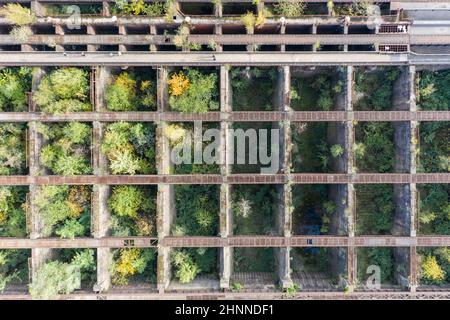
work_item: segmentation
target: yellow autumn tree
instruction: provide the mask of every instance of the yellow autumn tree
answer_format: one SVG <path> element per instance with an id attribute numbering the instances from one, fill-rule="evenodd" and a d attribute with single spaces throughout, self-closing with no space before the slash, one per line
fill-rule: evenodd
<path id="1" fill-rule="evenodd" d="M 439 265 L 436 259 L 436 257 L 429 255 L 424 258 L 421 264 L 422 272 L 423 277 L 428 280 L 430 280 L 437 283 L 442 282 L 445 278 L 445 272 Z"/>
<path id="2" fill-rule="evenodd" d="M 169 89 L 169 94 L 173 96 L 177 96 L 182 95 L 184 91 L 188 89 L 190 87 L 190 83 L 189 79 L 185 76 L 183 72 L 180 71 L 179 73 L 174 73 L 168 81 Z"/>

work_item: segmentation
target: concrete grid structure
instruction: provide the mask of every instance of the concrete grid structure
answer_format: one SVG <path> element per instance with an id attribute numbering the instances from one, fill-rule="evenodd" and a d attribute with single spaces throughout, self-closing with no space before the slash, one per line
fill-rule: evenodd
<path id="1" fill-rule="evenodd" d="M 432 45 L 450 40 L 443 36 L 438 39 L 427 36 L 412 37 L 408 34 L 380 35 L 379 30 L 370 35 L 352 36 L 344 32 L 342 36 L 317 35 L 317 25 L 312 23 L 312 37 L 294 35 L 283 38 L 283 26 L 279 26 L 281 35 L 236 35 L 222 36 L 221 24 L 215 24 L 214 38 L 218 44 L 213 61 L 210 53 L 159 53 L 166 42 L 164 35 L 157 36 L 160 19 L 143 19 L 132 23 L 148 27 L 153 39 L 126 35 L 126 27 L 117 26 L 123 36 L 95 36 L 96 25 L 102 25 L 102 18 L 88 18 L 86 30 L 90 36 L 64 36 L 63 20 L 54 19 L 56 36 L 32 36 L 31 42 L 20 46 L 20 53 L 0 52 L 0 66 L 38 65 L 33 76 L 33 91 L 48 67 L 62 65 L 91 66 L 91 100 L 95 111 L 60 115 L 41 114 L 31 102 L 28 113 L 0 113 L 0 122 L 28 122 L 28 176 L 0 176 L 0 185 L 29 185 L 30 239 L 0 238 L 0 248 L 31 248 L 31 275 L 50 257 L 54 248 L 97 248 L 97 282 L 94 292 L 79 292 L 60 298 L 79 299 L 98 299 L 233 298 L 283 298 L 282 288 L 288 288 L 295 281 L 291 269 L 291 249 L 297 247 L 331 247 L 332 272 L 339 274 L 351 293 L 310 291 L 298 292 L 293 297 L 334 299 L 345 298 L 450 298 L 450 289 L 420 288 L 417 277 L 417 247 L 450 247 L 450 236 L 417 236 L 418 199 L 416 184 L 450 183 L 450 173 L 416 173 L 416 143 L 420 121 L 450 121 L 450 112 L 418 111 L 415 104 L 415 73 L 430 63 L 426 58 L 416 57 L 408 51 L 411 44 Z M 230 140 L 229 131 L 233 122 L 273 122 L 281 131 L 280 173 L 271 175 L 233 174 L 229 165 L 222 165 L 218 175 L 171 175 L 169 159 L 170 146 L 162 131 L 169 122 L 191 122 L 197 120 L 221 123 L 221 158 L 227 163 Z M 72 240 L 41 237 L 42 223 L 33 201 L 37 186 L 48 184 L 93 184 L 91 215 L 92 223 L 92 237 Z M 62 122 L 71 120 L 92 122 L 93 131 L 92 152 L 93 175 L 67 177 L 47 175 L 39 162 L 39 151 L 43 142 L 36 130 L 36 122 Z M 108 174 L 107 160 L 99 150 L 105 123 L 122 120 L 156 123 L 157 175 L 114 176 Z M 115 238 L 109 236 L 108 223 L 110 217 L 107 202 L 111 186 L 119 184 L 157 185 L 157 238 Z M 219 237 L 172 237 L 170 231 L 177 212 L 174 206 L 174 188 L 175 184 L 220 184 Z M 275 184 L 280 198 L 277 226 L 279 236 L 237 236 L 232 233 L 231 187 L 236 184 Z M 203 114 L 190 114 L 171 112 L 168 103 L 167 76 L 174 66 L 217 66 L 220 77 L 220 111 Z M 320 174 L 291 173 L 292 144 L 291 122 L 332 122 L 335 141 L 345 146 L 345 155 L 333 164 L 336 173 Z M 157 76 L 157 112 L 107 112 L 103 95 L 111 68 L 125 66 L 154 66 Z M 340 67 L 345 89 L 338 97 L 333 112 L 297 112 L 290 108 L 290 83 L 292 71 L 298 67 L 319 67 L 324 65 Z M 342 199 L 330 224 L 330 232 L 336 236 L 295 236 L 292 231 L 292 187 L 296 184 L 332 184 L 336 199 Z M 277 99 L 273 112 L 233 112 L 231 83 L 229 67 L 235 65 L 278 66 Z M 394 174 L 354 173 L 355 121 L 380 121 L 393 122 L 396 163 Z M 355 184 L 393 183 L 396 206 L 394 229 L 391 236 L 355 236 Z M 158 252 L 157 275 L 157 290 L 129 292 L 111 289 L 110 265 L 111 249 L 125 247 L 156 248 Z M 392 111 L 362 112 L 353 110 L 354 88 L 354 69 L 361 65 L 399 65 L 402 72 L 394 87 L 408 89 L 394 96 Z M 193 289 L 171 287 L 170 250 L 176 247 L 219 247 L 220 275 L 217 288 Z M 233 276 L 233 251 L 235 247 L 273 247 L 276 259 L 276 277 L 280 290 L 236 292 L 229 291 Z M 396 276 L 401 288 L 384 288 L 379 291 L 367 291 L 357 284 L 357 250 L 362 247 L 393 247 L 396 264 L 409 266 L 405 270 L 397 271 Z M 327 53 L 313 53 L 319 61 L 290 63 L 295 54 L 300 61 L 309 54 L 286 52 L 286 45 L 313 45 L 318 37 L 326 45 L 343 44 L 343 52 L 330 57 Z M 253 44 L 260 42 L 276 45 L 282 62 L 258 63 L 253 60 L 264 55 L 253 51 Z M 350 55 L 348 45 L 374 45 L 376 52 L 357 54 L 358 60 L 341 62 L 340 56 Z M 148 41 L 155 53 L 126 53 L 129 46 Z M 88 53 L 63 55 L 64 45 L 86 45 Z M 50 40 L 56 42 L 55 53 L 28 52 Z M 121 55 L 95 52 L 101 44 L 118 44 Z M 235 44 L 246 45 L 246 53 L 226 53 L 222 45 Z M 379 46 L 402 45 L 401 53 L 382 54 Z M 0 298 L 30 298 L 22 292 L 12 292 Z M 15 45 L 8 35 L 0 35 L 0 45 Z M 211 36 L 199 36 L 191 39 L 205 45 Z M 390 25 L 409 25 L 408 21 L 387 19 Z M 102 1 L 103 15 L 109 17 L 109 1 Z M 41 2 L 32 0 L 32 5 L 38 14 Z M 219 4 L 214 11 L 218 19 L 223 18 Z M 242 63 L 239 56 L 246 56 L 251 63 Z M 334 18 L 320 20 L 326 24 Z M 182 54 L 187 62 L 178 60 Z M 265 4 L 261 0 L 259 10 Z"/>

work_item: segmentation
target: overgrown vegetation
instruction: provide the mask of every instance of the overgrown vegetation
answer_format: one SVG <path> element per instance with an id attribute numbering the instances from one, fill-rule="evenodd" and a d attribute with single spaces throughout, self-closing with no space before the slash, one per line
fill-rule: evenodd
<path id="1" fill-rule="evenodd" d="M 385 122 L 363 122 L 357 124 L 355 130 L 356 143 L 354 147 L 357 170 L 361 172 L 368 172 L 383 173 L 392 172 L 395 164 L 395 153 L 393 139 L 394 135 L 394 131 L 391 123 Z"/>
<path id="2" fill-rule="evenodd" d="M 356 211 L 357 220 L 356 227 L 356 233 L 360 235 L 383 235 L 390 234 L 393 226 L 395 209 L 393 185 L 375 184 L 371 185 L 356 185 L 356 202 L 357 200 Z"/>
<path id="3" fill-rule="evenodd" d="M 31 92 L 31 85 L 32 69 L 28 67 L 21 67 L 19 68 L 5 68 L 0 71 L 0 112 L 10 111 L 19 112 L 28 110 L 28 105 L 27 92 Z"/>
<path id="4" fill-rule="evenodd" d="M 327 73 L 325 74 L 321 74 L 305 77 L 293 77 L 290 95 L 291 93 L 291 108 L 297 111 L 328 111 L 332 110 L 335 102 L 335 96 L 343 91 L 344 87 L 344 83 L 342 80 L 334 81 L 335 74 L 331 73 Z"/>
<path id="5" fill-rule="evenodd" d="M 156 196 L 155 189 L 138 186 L 124 185 L 122 186 L 114 186 L 108 203 L 111 210 L 111 232 L 113 236 L 125 237 L 132 236 L 156 236 L 156 230 L 155 226 L 156 220 Z"/>
<path id="6" fill-rule="evenodd" d="M 290 18 L 299 17 L 303 15 L 306 7 L 306 3 L 302 0 L 280 0 L 278 3 L 274 4 L 274 13 L 277 15 L 282 16 L 286 18 Z"/>
<path id="7" fill-rule="evenodd" d="M 417 148 L 418 158 L 418 165 L 417 170 L 420 172 L 432 173 L 439 172 L 450 172 L 450 127 L 448 122 L 422 122 L 419 129 L 420 135 L 420 144 Z"/>
<path id="8" fill-rule="evenodd" d="M 26 156 L 25 152 L 26 148 L 26 124 L 1 123 L 0 126 L 0 175 L 7 175 L 26 174 Z"/>
<path id="9" fill-rule="evenodd" d="M 219 156 L 212 147 L 218 143 L 219 136 L 211 136 L 211 141 L 203 141 L 201 144 L 201 151 L 200 148 L 200 142 L 206 130 L 211 129 L 218 129 L 218 125 L 214 123 L 209 123 L 202 126 L 201 130 L 195 130 L 192 125 L 184 123 L 182 124 L 177 124 L 173 123 L 165 127 L 163 134 L 168 140 L 173 152 L 180 158 L 173 161 L 173 173 L 178 174 L 215 174 L 220 173 L 220 167 L 215 161 Z M 196 163 L 195 153 L 198 148 L 202 156 L 202 161 L 196 161 L 202 163 Z M 198 137 L 199 134 L 203 135 Z"/>
<path id="10" fill-rule="evenodd" d="M 277 209 L 278 199 L 276 187 L 272 185 L 234 185 L 232 193 L 233 227 L 233 234 L 238 235 L 273 235 L 276 233 L 275 229 L 275 220 L 278 213 Z"/>
<path id="11" fill-rule="evenodd" d="M 419 227 L 419 233 L 425 235 L 433 234 L 440 235 L 450 235 L 450 206 L 449 202 L 450 192 L 450 186 L 447 184 L 429 184 L 425 185 L 420 185 L 418 189 L 420 197 L 419 200 L 419 211 L 418 215 Z"/>
<path id="12" fill-rule="evenodd" d="M 421 285 L 448 285 L 450 282 L 450 248 L 446 247 L 442 247 L 440 248 L 423 248 L 419 250 L 419 281 Z"/>
<path id="13" fill-rule="evenodd" d="M 172 234 L 175 236 L 217 236 L 219 231 L 218 229 L 219 221 L 219 188 L 214 185 L 177 185 L 175 188 L 175 198 L 176 216 L 175 223 L 172 228 Z M 217 250 L 204 248 L 184 248 L 182 249 L 174 249 L 171 255 L 171 259 L 174 270 L 175 277 L 182 283 L 188 283 L 192 281 L 200 274 L 210 274 L 216 272 L 217 258 Z"/>
<path id="14" fill-rule="evenodd" d="M 373 70 L 365 68 L 358 68 L 355 75 L 355 93 L 354 110 L 361 111 L 386 111 L 392 109 L 392 104 L 393 88 L 395 80 L 399 77 L 400 71 L 398 67 L 379 67 Z"/>
<path id="15" fill-rule="evenodd" d="M 64 124 L 48 124 L 38 123 L 38 131 L 48 143 L 41 149 L 40 156 L 40 160 L 42 165 L 51 171 L 52 174 L 69 176 L 74 175 L 89 174 L 93 172 L 90 163 L 90 145 L 92 130 L 88 124 L 77 122 L 71 122 Z"/>
<path id="16" fill-rule="evenodd" d="M 115 14 L 119 13 L 129 15 L 143 15 L 151 17 L 157 17 L 164 16 L 168 10 L 171 1 L 161 2 L 146 3 L 142 0 L 114 0 L 114 6 L 111 11 Z"/>
<path id="17" fill-rule="evenodd" d="M 335 211 L 336 207 L 335 202 L 328 200 L 328 185 L 302 185 L 300 186 L 294 186 L 292 191 L 293 195 L 293 234 L 302 235 L 310 235 L 329 234 L 329 226 L 330 220 Z"/>
<path id="18" fill-rule="evenodd" d="M 368 267 L 371 265 L 379 266 L 380 270 L 380 278 L 381 284 L 393 284 L 394 280 L 394 263 L 393 248 L 376 247 L 371 248 L 359 248 L 357 256 L 358 262 L 358 279 L 361 283 L 365 283 L 367 279 L 374 271 L 368 273 Z M 401 268 L 403 266 L 397 266 L 397 268 Z"/>
<path id="19" fill-rule="evenodd" d="M 215 110 L 219 109 L 218 94 L 218 78 L 216 73 L 203 73 L 196 69 L 188 69 L 186 70 L 172 73 L 168 81 L 167 82 L 169 86 L 169 105 L 173 111 L 203 113 L 211 110 Z"/>
<path id="20" fill-rule="evenodd" d="M 95 251 L 92 249 L 62 249 L 57 258 L 57 259 L 45 263 L 36 270 L 36 274 L 33 282 L 30 286 L 30 294 L 35 299 L 53 299 L 59 294 L 69 294 L 80 288 L 83 283 L 92 285 L 95 281 L 96 275 L 96 266 Z"/>
<path id="21" fill-rule="evenodd" d="M 53 114 L 59 114 L 80 111 L 89 111 L 93 109 L 89 101 L 89 74 L 87 70 L 78 68 L 69 67 L 56 69 L 43 77 L 39 85 L 37 90 L 33 95 L 33 100 L 39 107 L 42 112 Z"/>
<path id="22" fill-rule="evenodd" d="M 39 188 L 34 202 L 37 208 L 43 223 L 42 236 L 46 237 L 53 236 L 58 236 L 62 238 L 68 238 L 72 239 L 76 237 L 86 236 L 90 236 L 90 209 L 91 187 L 85 186 L 50 185 L 46 185 Z"/>
<path id="23" fill-rule="evenodd" d="M 5 17 L 7 21 L 14 25 L 10 33 L 14 40 L 20 43 L 25 43 L 28 39 L 33 33 L 30 26 L 36 19 L 35 14 L 28 8 L 24 7 L 17 3 L 8 3 L 0 9 L 0 15 Z"/>
<path id="24" fill-rule="evenodd" d="M 274 92 L 275 92 L 278 73 L 276 68 L 236 67 L 231 69 L 230 74 L 233 93 L 233 111 L 270 111 L 274 110 L 273 103 Z"/>
<path id="25" fill-rule="evenodd" d="M 4 292 L 7 287 L 7 285 L 12 283 L 17 284 L 26 284 L 28 281 L 28 259 L 31 254 L 30 250 L 24 250 L 11 249 L 7 250 L 0 250 L 0 294 Z"/>
<path id="26" fill-rule="evenodd" d="M 73 5 L 57 4 L 53 4 L 45 5 L 44 3 L 45 14 L 50 16 L 67 15 L 75 14 L 77 12 L 73 10 Z M 102 13 L 102 4 L 86 4 L 78 3 L 77 6 L 80 10 L 80 14 L 85 15 L 98 15 Z"/>
<path id="27" fill-rule="evenodd" d="M 427 70 L 422 70 L 416 80 L 417 89 L 416 92 L 416 99 L 418 108 L 422 110 L 438 110 L 445 111 L 450 110 L 450 93 L 448 89 L 450 85 L 450 70 L 431 71 Z"/>
<path id="28" fill-rule="evenodd" d="M 107 126 L 101 146 L 101 151 L 107 156 L 109 163 L 109 169 L 112 174 L 150 174 L 156 172 L 155 161 L 155 130 L 152 124 L 121 122 L 115 122 Z"/>
<path id="29" fill-rule="evenodd" d="M 174 274 L 181 284 L 191 283 L 198 275 L 203 274 L 211 275 L 217 272 L 217 249 L 209 248 L 186 248 L 178 249 L 179 248 L 172 250 L 171 257 L 172 265 L 174 268 Z"/>
<path id="30" fill-rule="evenodd" d="M 239 247 L 234 249 L 234 257 L 233 261 L 234 265 L 233 272 L 274 272 L 275 268 L 274 253 L 274 248 L 245 248 Z"/>
<path id="31" fill-rule="evenodd" d="M 115 76 L 111 84 L 107 86 L 105 97 L 108 109 L 114 111 L 128 111 L 149 110 L 153 111 L 156 110 L 156 84 L 149 76 L 150 72 L 141 74 L 141 73 L 138 74 L 134 72 L 121 72 L 119 75 Z"/>
<path id="32" fill-rule="evenodd" d="M 112 285 L 123 286 L 128 285 L 131 281 L 136 282 L 142 281 L 149 282 L 156 282 L 156 254 L 154 249 L 149 248 L 145 249 L 135 248 L 122 248 L 114 251 L 113 255 L 112 276 Z"/>
<path id="33" fill-rule="evenodd" d="M 364 1 L 359 1 L 347 4 L 344 3 L 333 5 L 331 11 L 332 15 L 341 16 L 369 16 L 374 14 L 374 10 L 371 6 L 375 5 L 373 0 L 362 0 Z"/>
<path id="34" fill-rule="evenodd" d="M 27 237 L 25 210 L 26 212 L 26 197 L 27 189 L 26 187 L 0 186 L 0 237 Z"/>
<path id="35" fill-rule="evenodd" d="M 329 248 L 295 248 L 292 252 L 294 262 L 290 264 L 292 265 L 293 272 L 318 272 L 323 273 L 331 277 L 330 266 L 329 252 Z"/>
<path id="36" fill-rule="evenodd" d="M 178 236 L 216 236 L 218 233 L 219 207 L 219 190 L 217 186 L 213 185 L 176 185 L 175 190 L 176 220 L 172 230 L 173 235 Z"/>
<path id="37" fill-rule="evenodd" d="M 333 158 L 337 158 L 343 155 L 344 151 L 343 147 L 340 145 L 332 145 L 327 142 L 327 136 L 328 124 L 324 122 L 318 123 L 304 123 L 296 122 L 291 125 L 292 129 L 292 140 L 293 144 L 292 149 L 293 159 L 292 161 L 293 171 L 298 172 L 332 172 L 332 162 Z"/>

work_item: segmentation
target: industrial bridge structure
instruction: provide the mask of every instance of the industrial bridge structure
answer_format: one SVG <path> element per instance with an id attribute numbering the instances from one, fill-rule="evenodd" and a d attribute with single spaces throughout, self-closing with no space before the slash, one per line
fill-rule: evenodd
<path id="1" fill-rule="evenodd" d="M 28 123 L 27 140 L 27 161 L 29 174 L 20 176 L 0 176 L 0 185 L 29 185 L 27 223 L 29 238 L 0 238 L 0 249 L 31 249 L 30 269 L 31 279 L 56 248 L 95 248 L 97 255 L 97 283 L 95 292 L 82 291 L 58 297 L 62 299 L 157 299 L 180 298 L 194 299 L 287 298 L 282 289 L 292 286 L 291 249 L 298 247 L 327 247 L 335 250 L 338 261 L 345 266 L 339 271 L 350 293 L 310 291 L 293 294 L 289 298 L 312 299 L 450 299 L 450 287 L 432 288 L 419 284 L 418 249 L 425 247 L 450 247 L 450 236 L 421 235 L 417 220 L 419 213 L 417 184 L 450 184 L 450 173 L 417 173 L 417 144 L 413 141 L 419 137 L 420 122 L 449 122 L 450 111 L 423 111 L 417 109 L 415 81 L 420 70 L 436 67 L 445 68 L 450 67 L 450 54 L 417 54 L 411 51 L 411 46 L 450 46 L 450 35 L 419 35 L 410 33 L 411 21 L 399 10 L 386 15 L 382 24 L 373 29 L 364 28 L 368 18 L 309 16 L 293 19 L 268 18 L 263 28 L 252 33 L 245 30 L 238 18 L 223 13 L 223 4 L 249 2 L 242 0 L 223 0 L 215 4 L 211 16 L 190 15 L 191 34 L 187 35 L 190 42 L 206 46 L 213 40 L 216 44 L 215 51 L 191 51 L 187 47 L 178 53 L 173 45 L 174 35 L 161 34 L 164 28 L 175 28 L 184 22 L 187 15 L 182 13 L 170 23 L 161 18 L 133 17 L 112 17 L 110 0 L 101 1 L 101 15 L 80 17 L 81 31 L 76 35 L 66 27 L 69 17 L 46 17 L 44 4 L 74 4 L 69 0 L 17 0 L 33 9 L 38 17 L 33 27 L 34 34 L 24 43 L 19 43 L 7 33 L 9 23 L 0 17 L 0 66 L 35 66 L 40 74 L 50 67 L 65 66 L 91 66 L 91 101 L 94 111 L 54 115 L 41 113 L 29 97 L 29 112 L 0 112 L 0 122 Z M 40 232 L 41 219 L 34 203 L 36 187 L 54 184 L 93 185 L 91 213 L 92 237 L 71 239 L 43 238 Z M 80 121 L 91 123 L 93 128 L 92 151 L 93 175 L 71 176 L 42 175 L 39 155 L 42 138 L 36 131 L 36 122 L 61 122 Z M 115 121 L 148 122 L 155 124 L 157 141 L 157 175 L 110 175 L 100 146 L 106 124 Z M 162 132 L 168 122 L 218 122 L 221 129 L 220 174 L 170 175 L 169 145 Z M 229 148 L 229 132 L 234 122 L 274 122 L 282 132 L 281 171 L 275 174 L 234 174 L 226 161 Z M 110 237 L 108 226 L 109 214 L 106 203 L 111 186 L 125 184 L 157 186 L 157 237 Z M 296 122 L 334 122 L 339 128 L 337 139 L 344 145 L 346 151 L 336 173 L 291 173 L 292 143 L 291 124 Z M 292 187 L 296 184 L 334 184 L 345 199 L 345 205 L 336 214 L 345 216 L 345 224 L 334 229 L 337 235 L 315 236 L 294 234 L 292 223 Z M 171 204 L 174 184 L 220 184 L 219 234 L 215 237 L 173 237 L 170 232 L 176 212 Z M 171 112 L 167 102 L 167 77 L 172 68 L 183 66 L 214 66 L 220 74 L 220 111 L 201 114 Z M 235 184 L 275 184 L 280 196 L 277 236 L 245 236 L 233 234 L 231 191 Z M 103 98 L 106 84 L 104 75 L 112 68 L 151 66 L 157 73 L 157 112 L 108 112 Z M 401 204 L 407 218 L 399 222 L 401 230 L 385 236 L 355 235 L 356 215 L 355 184 L 395 184 L 400 190 L 396 200 Z M 343 69 L 345 81 L 342 103 L 330 111 L 293 111 L 290 106 L 290 85 L 292 70 L 297 67 L 338 67 Z M 355 121 L 394 122 L 405 135 L 397 135 L 396 165 L 393 173 L 376 173 L 354 172 Z M 277 100 L 274 111 L 256 112 L 233 111 L 229 66 L 276 66 L 278 71 Z M 362 66 L 398 66 L 402 69 L 399 86 L 405 87 L 407 98 L 393 97 L 402 101 L 390 111 L 354 111 L 354 70 Z M 181 247 L 202 247 L 217 248 L 220 257 L 219 288 L 189 289 L 173 289 L 170 250 Z M 111 286 L 110 261 L 113 248 L 154 248 L 158 251 L 157 282 L 154 290 L 125 292 Z M 233 292 L 229 291 L 233 276 L 233 247 L 275 248 L 276 277 L 281 290 Z M 404 280 L 396 290 L 366 291 L 358 282 L 358 249 L 364 247 L 388 247 L 396 250 L 397 260 L 406 269 L 397 277 Z M 30 299 L 26 292 L 6 291 L 0 299 Z M 401 1 L 380 0 L 392 7 L 401 7 Z M 255 46 L 270 46 L 270 52 L 255 51 Z M 260 1 L 256 11 L 263 10 L 265 4 L 278 1 Z M 318 50 L 316 43 L 332 49 Z M 178 0 L 177 2 L 206 2 L 198 0 Z M 33 81 L 35 89 L 40 78 L 35 75 Z M 426 0 L 408 0 L 419 5 Z M 95 3 L 90 0 L 81 0 L 76 3 Z M 446 1 L 431 1 L 445 6 Z M 308 1 L 327 4 L 325 0 Z M 351 1 L 335 0 L 335 4 Z M 150 48 L 141 51 L 142 44 Z"/>

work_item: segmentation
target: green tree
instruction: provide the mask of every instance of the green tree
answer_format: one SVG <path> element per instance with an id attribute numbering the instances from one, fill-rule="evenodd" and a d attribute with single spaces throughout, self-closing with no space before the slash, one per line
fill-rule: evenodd
<path id="1" fill-rule="evenodd" d="M 80 111 L 88 111 L 92 109 L 92 107 L 88 100 L 89 98 L 89 83 L 88 72 L 83 69 L 69 67 L 71 68 L 62 68 L 54 70 L 49 74 L 45 75 L 42 79 L 37 90 L 33 96 L 33 100 L 40 108 L 44 112 L 53 114 L 57 114 Z"/>
<path id="2" fill-rule="evenodd" d="M 176 111 L 202 113 L 212 110 L 216 110 L 220 107 L 217 101 L 217 76 L 214 72 L 206 75 L 194 69 L 188 69 L 185 75 L 189 82 L 189 86 L 180 95 L 175 95 L 172 89 L 169 99 L 169 104 L 172 109 Z"/>
<path id="3" fill-rule="evenodd" d="M 83 272 L 95 270 L 94 250 L 88 249 L 77 253 L 75 255 L 70 263 L 55 261 L 48 262 L 42 265 L 36 272 L 34 280 L 29 289 L 31 296 L 35 299 L 51 299 L 60 294 L 70 294 L 81 287 L 82 275 Z"/>
<path id="4" fill-rule="evenodd" d="M 26 165 L 25 161 L 26 157 L 25 150 L 25 143 L 26 139 L 25 134 L 25 126 L 22 124 L 5 123 L 0 125 L 0 175 L 5 175 L 24 174 Z"/>
<path id="5" fill-rule="evenodd" d="M 51 170 L 55 174 L 71 176 L 70 175 L 90 174 L 92 171 L 90 164 L 90 150 L 89 145 L 92 131 L 89 125 L 77 122 L 70 122 L 66 124 L 53 124 L 49 125 L 39 124 L 38 128 L 38 132 L 42 134 L 45 139 L 49 140 L 47 145 L 42 148 L 40 154 L 41 164 Z"/>
<path id="6" fill-rule="evenodd" d="M 90 202 L 90 190 L 85 186 L 47 185 L 39 188 L 35 199 L 35 203 L 44 224 L 42 232 L 44 236 L 50 236 L 54 234 L 58 235 L 63 238 L 71 238 L 86 235 L 89 230 L 90 222 L 89 208 Z"/>
<path id="7" fill-rule="evenodd" d="M 28 106 L 28 102 L 26 93 L 31 91 L 31 79 L 32 69 L 27 67 L 22 67 L 20 68 L 7 68 L 0 70 L 0 111 L 13 111 L 17 112 L 22 111 L 26 111 Z"/>
<path id="8" fill-rule="evenodd" d="M 156 172 L 155 161 L 155 135 L 153 126 L 146 124 L 138 123 L 134 124 L 125 122 L 116 122 L 107 126 L 101 146 L 101 150 L 107 157 L 109 161 L 109 169 L 114 174 L 147 174 Z"/>

